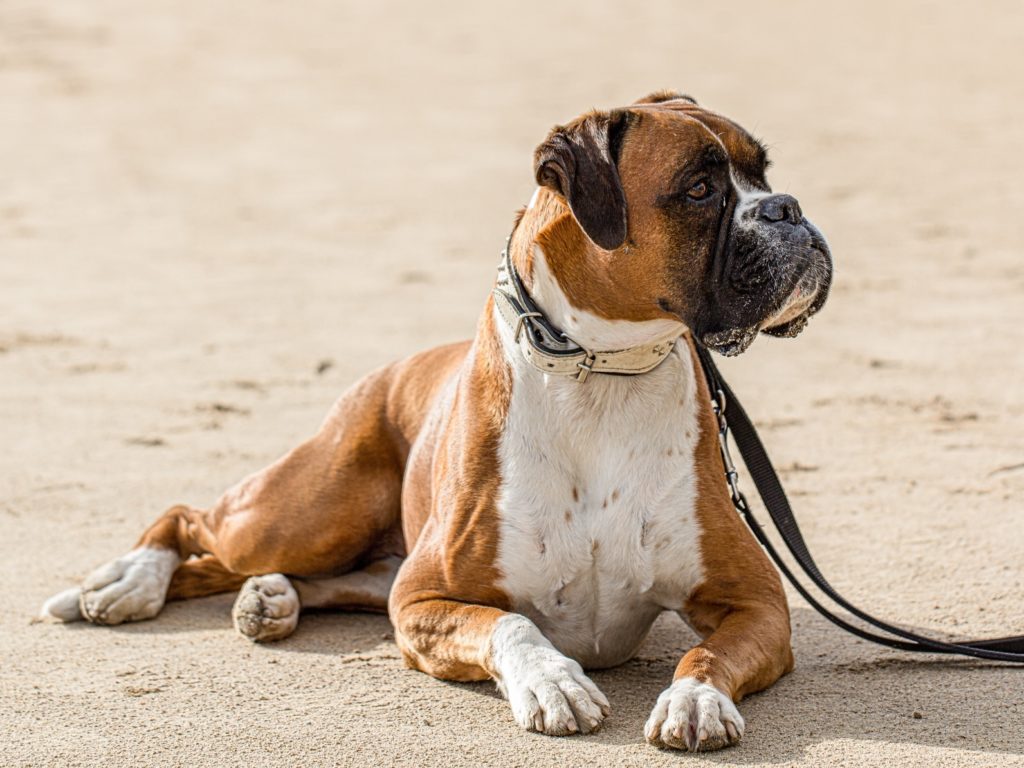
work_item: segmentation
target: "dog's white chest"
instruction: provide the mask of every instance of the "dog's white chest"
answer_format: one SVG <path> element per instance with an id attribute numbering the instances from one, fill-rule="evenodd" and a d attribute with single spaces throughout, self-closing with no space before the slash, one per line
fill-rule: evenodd
<path id="1" fill-rule="evenodd" d="M 589 666 L 609 666 L 630 658 L 661 609 L 678 609 L 702 577 L 698 528 L 695 516 L 696 486 L 693 454 L 698 437 L 693 367 L 684 341 L 659 368 L 642 376 L 594 376 L 583 385 L 567 377 L 544 376 L 513 362 L 514 381 L 507 425 L 500 448 L 501 470 L 499 567 L 515 609 L 531 618 L 559 649 Z"/>

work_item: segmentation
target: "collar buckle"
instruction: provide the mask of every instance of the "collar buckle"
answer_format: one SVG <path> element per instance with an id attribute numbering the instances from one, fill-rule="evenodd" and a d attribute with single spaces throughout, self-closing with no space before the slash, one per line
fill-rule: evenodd
<path id="1" fill-rule="evenodd" d="M 586 382 L 592 373 L 611 375 L 633 375 L 645 373 L 660 365 L 669 355 L 682 331 L 676 332 L 669 337 L 649 343 L 626 348 L 601 351 L 591 351 L 551 324 L 542 310 L 528 294 L 517 273 L 506 244 L 499 266 L 497 279 L 493 290 L 498 314 L 513 335 L 515 345 L 529 363 L 545 374 L 556 374 L 570 377 L 581 383 Z M 601 354 L 600 369 L 597 369 L 597 354 Z"/>
<path id="2" fill-rule="evenodd" d="M 575 379 L 581 383 L 585 383 L 589 375 L 592 371 L 596 356 L 593 352 L 587 351 L 585 359 L 577 364 L 579 371 Z"/>

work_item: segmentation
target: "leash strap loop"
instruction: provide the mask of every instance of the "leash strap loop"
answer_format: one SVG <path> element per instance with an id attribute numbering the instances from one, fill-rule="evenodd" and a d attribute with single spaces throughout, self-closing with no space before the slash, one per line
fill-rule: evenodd
<path id="1" fill-rule="evenodd" d="M 707 349 L 697 343 L 697 352 L 712 396 L 712 406 L 718 419 L 721 453 L 733 503 L 757 540 L 801 596 L 820 614 L 837 626 L 861 638 L 887 647 L 914 652 L 954 654 L 996 661 L 1024 663 L 1024 636 L 950 642 L 928 638 L 878 619 L 853 605 L 839 594 L 823 576 L 808 549 L 780 481 L 752 422 L 733 392 L 721 376 Z M 817 599 L 794 573 L 763 530 L 737 484 L 736 473 L 728 448 L 728 435 L 730 430 L 765 507 L 789 552 L 812 583 L 833 602 L 867 624 L 893 637 L 881 635 L 852 624 L 834 613 Z"/>

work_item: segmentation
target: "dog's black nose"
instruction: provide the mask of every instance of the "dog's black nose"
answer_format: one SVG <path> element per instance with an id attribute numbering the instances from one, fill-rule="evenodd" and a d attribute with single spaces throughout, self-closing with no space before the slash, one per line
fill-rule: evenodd
<path id="1" fill-rule="evenodd" d="M 799 224 L 803 219 L 801 210 L 798 202 L 794 197 L 784 194 L 775 194 L 759 200 L 756 207 L 756 216 L 760 219 L 774 223 L 784 221 L 794 224 Z"/>

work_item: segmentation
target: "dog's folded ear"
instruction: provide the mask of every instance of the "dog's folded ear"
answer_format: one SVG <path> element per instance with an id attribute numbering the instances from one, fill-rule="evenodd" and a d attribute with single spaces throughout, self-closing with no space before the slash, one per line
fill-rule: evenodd
<path id="1" fill-rule="evenodd" d="M 623 244 L 627 235 L 627 208 L 617 166 L 619 151 L 626 129 L 635 116 L 626 109 L 610 112 L 591 112 L 567 125 L 555 127 L 534 153 L 534 165 L 537 184 L 550 188 L 564 197 L 580 227 L 590 240 L 604 250 L 615 250 Z"/>
<path id="2" fill-rule="evenodd" d="M 634 105 L 653 104 L 657 104 L 670 101 L 682 100 L 697 106 L 697 101 L 693 97 L 677 91 L 665 89 L 653 92 L 635 101 Z"/>

